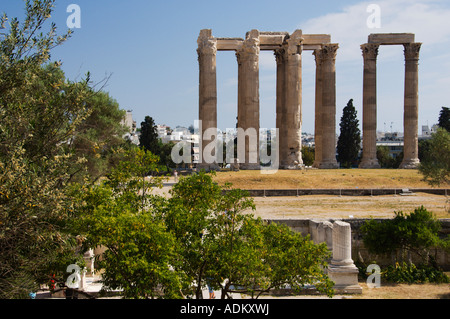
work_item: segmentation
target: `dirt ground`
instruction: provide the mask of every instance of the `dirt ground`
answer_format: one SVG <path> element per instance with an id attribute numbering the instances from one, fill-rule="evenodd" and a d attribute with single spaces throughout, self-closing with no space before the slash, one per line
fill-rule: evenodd
<path id="1" fill-rule="evenodd" d="M 282 219 L 305 218 L 368 218 L 372 217 L 377 218 L 385 218 L 394 217 L 394 212 L 401 211 L 407 213 L 411 212 L 416 208 L 423 206 L 434 214 L 438 218 L 450 218 L 450 201 L 448 197 L 423 193 L 415 193 L 412 195 L 406 196 L 396 195 L 374 196 L 342 196 L 324 195 L 280 197 L 255 197 L 254 202 L 256 207 L 256 211 L 248 211 L 257 217 Z M 170 178 L 162 189 L 154 189 L 154 193 L 169 196 L 168 193 L 174 180 Z"/>
<path id="2" fill-rule="evenodd" d="M 394 212 L 402 211 L 405 212 L 411 212 L 418 207 L 423 206 L 428 210 L 434 213 L 437 218 L 450 218 L 450 205 L 447 198 L 443 196 L 420 193 L 407 196 L 394 195 L 378 196 L 324 196 L 320 195 L 310 196 L 288 197 L 257 197 L 253 199 L 257 210 L 252 212 L 255 216 L 263 218 L 289 219 L 300 218 L 368 218 L 372 217 L 377 218 L 385 218 L 394 217 Z"/>

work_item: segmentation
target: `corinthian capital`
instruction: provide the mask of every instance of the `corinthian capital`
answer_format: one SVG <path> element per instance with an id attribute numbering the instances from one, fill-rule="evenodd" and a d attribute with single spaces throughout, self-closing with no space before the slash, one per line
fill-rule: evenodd
<path id="1" fill-rule="evenodd" d="M 409 44 L 404 44 L 404 48 L 405 60 L 417 60 L 419 59 L 419 55 L 422 43 L 407 43 Z"/>
<path id="2" fill-rule="evenodd" d="M 198 48 L 197 53 L 198 51 L 199 56 L 205 54 L 215 55 L 217 52 L 217 41 L 212 35 L 212 31 L 209 29 L 205 29 L 200 31 L 200 34 L 197 42 L 198 44 Z"/>
<path id="3" fill-rule="evenodd" d="M 323 60 L 323 56 L 322 49 L 315 49 L 313 52 L 313 54 L 315 58 L 316 65 L 320 65 L 321 64 Z"/>
<path id="4" fill-rule="evenodd" d="M 371 59 L 376 60 L 378 55 L 379 44 L 377 44 L 367 43 L 369 44 L 365 44 L 361 45 L 361 47 L 364 59 Z"/>
<path id="5" fill-rule="evenodd" d="M 253 30 L 248 32 L 245 40 L 238 50 L 236 50 L 236 56 L 239 64 L 245 60 L 258 61 L 259 59 L 260 48 L 259 31 L 257 30 Z"/>
<path id="6" fill-rule="evenodd" d="M 284 62 L 285 58 L 285 50 L 283 48 L 279 48 L 281 49 L 274 50 L 274 54 L 276 59 L 277 64 L 280 64 Z"/>
<path id="7" fill-rule="evenodd" d="M 334 60 L 336 59 L 337 51 L 339 47 L 339 45 L 337 44 L 324 44 L 322 47 L 321 51 L 322 59 L 325 60 Z"/>

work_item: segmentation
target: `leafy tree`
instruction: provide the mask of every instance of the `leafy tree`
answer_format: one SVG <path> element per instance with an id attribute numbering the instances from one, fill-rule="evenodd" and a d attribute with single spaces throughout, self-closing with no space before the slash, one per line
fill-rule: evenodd
<path id="1" fill-rule="evenodd" d="M 419 140 L 418 145 L 418 157 L 421 162 L 422 162 L 430 151 L 430 140 L 426 139 L 421 139 L 423 140 Z"/>
<path id="2" fill-rule="evenodd" d="M 334 293 L 332 289 L 334 283 L 330 281 L 323 271 L 327 266 L 326 260 L 330 257 L 331 253 L 328 249 L 325 243 L 317 245 L 312 242 L 308 236 L 304 237 L 300 234 L 293 231 L 284 225 L 272 223 L 264 226 L 263 230 L 264 246 L 262 253 L 266 270 L 253 284 L 252 288 L 256 292 L 259 290 L 257 297 L 263 293 L 275 289 L 279 289 L 289 285 L 293 290 L 298 292 L 307 284 L 314 285 L 318 291 L 327 294 L 330 298 Z"/>
<path id="3" fill-rule="evenodd" d="M 395 158 L 390 154 L 389 149 L 387 146 L 377 146 L 377 158 L 379 163 L 382 168 L 399 168 L 400 165 L 403 159 L 403 152 L 402 152 L 395 157 Z"/>
<path id="4" fill-rule="evenodd" d="M 353 105 L 353 99 L 351 99 L 346 106 L 343 111 L 343 116 L 341 117 L 340 128 L 340 134 L 337 145 L 338 160 L 343 167 L 350 168 L 355 161 L 357 161 L 360 149 L 361 139 L 361 133 L 359 127 L 358 129 L 359 122 L 357 118 L 357 113 L 355 108 Z"/>
<path id="5" fill-rule="evenodd" d="M 164 223 L 155 212 L 154 207 L 162 203 L 164 199 L 150 193 L 152 188 L 161 186 L 161 179 L 156 177 L 146 178 L 145 172 L 157 169 L 158 157 L 142 149 L 136 148 L 126 153 L 126 159 L 108 175 L 108 179 L 98 185 L 84 186 L 73 191 L 80 204 L 77 208 L 77 219 L 74 226 L 84 237 L 84 247 L 90 247 L 103 246 L 107 248 L 101 257 L 97 256 L 99 268 L 103 269 L 102 280 L 105 290 L 123 289 L 123 298 L 181 298 L 181 275 L 172 268 L 179 262 L 177 247 L 174 236 L 168 232 Z"/>
<path id="6" fill-rule="evenodd" d="M 77 169 L 86 169 L 86 173 L 89 178 L 94 181 L 108 173 L 117 161 L 117 154 L 116 150 L 120 148 L 127 148 L 126 142 L 123 137 L 126 132 L 126 128 L 121 123 L 125 115 L 125 111 L 120 109 L 117 101 L 110 97 L 108 93 L 100 91 L 94 92 L 84 101 L 90 111 L 88 117 L 77 127 L 74 138 L 71 141 L 69 148 L 73 153 L 73 157 L 77 158 L 84 157 L 86 162 Z M 79 170 L 75 170 L 71 174 L 76 174 Z"/>
<path id="7" fill-rule="evenodd" d="M 73 216 L 74 202 L 67 192 L 69 185 L 83 172 L 93 175 L 105 170 L 100 165 L 100 160 L 107 160 L 106 154 L 118 140 L 115 135 L 120 136 L 120 129 L 116 126 L 120 112 L 109 97 L 91 88 L 89 74 L 81 82 L 71 82 L 65 78 L 60 62 L 50 62 L 50 51 L 67 40 L 71 33 L 57 35 L 55 24 L 47 25 L 55 1 L 49 0 L 25 1 L 26 17 L 22 24 L 15 18 L 10 20 L 5 13 L 0 20 L 0 97 L 0 298 L 25 298 L 32 291 L 36 291 L 40 284 L 48 282 L 55 274 L 55 279 L 63 281 L 67 266 L 82 260 L 76 235 L 71 233 L 70 222 Z M 103 148 L 101 158 L 81 146 L 87 143 Z"/>
<path id="8" fill-rule="evenodd" d="M 201 172 L 197 175 L 181 178 L 179 183 L 172 189 L 169 205 L 161 212 L 168 228 L 176 237 L 182 261 L 179 271 L 187 275 L 187 285 L 184 289 L 186 295 L 192 294 L 199 298 L 201 297 L 201 289 L 207 284 L 216 289 L 221 289 L 221 298 L 225 298 L 232 292 L 246 292 L 258 297 L 262 293 L 289 284 L 298 289 L 307 283 L 318 284 L 318 289 L 332 296 L 332 284 L 323 272 L 329 253 L 325 245 L 315 245 L 309 240 L 285 227 L 274 224 L 268 225 L 247 212 L 247 210 L 254 208 L 253 202 L 243 190 L 232 189 L 230 184 L 221 187 L 213 182 L 211 175 Z"/>
<path id="9" fill-rule="evenodd" d="M 441 240 L 438 235 L 441 225 L 431 212 L 427 211 L 424 207 L 416 208 L 411 214 L 405 214 L 402 212 L 395 212 L 395 218 L 379 222 L 372 219 L 367 221 L 361 228 L 364 245 L 373 253 L 390 255 L 394 254 L 398 251 L 402 252 L 402 259 L 405 253 L 414 253 L 421 257 L 424 262 L 428 262 L 429 252 L 430 248 L 447 245 L 445 240 Z"/>
<path id="10" fill-rule="evenodd" d="M 433 186 L 444 184 L 448 184 L 450 181 L 450 132 L 441 128 L 435 133 L 434 133 L 429 141 L 429 151 L 425 155 L 419 166 L 419 170 L 427 182 Z"/>
<path id="11" fill-rule="evenodd" d="M 314 162 L 315 156 L 315 152 L 314 148 L 305 146 L 302 146 L 302 155 L 303 163 L 307 166 L 312 166 Z"/>
<path id="12" fill-rule="evenodd" d="M 197 175 L 194 175 L 188 178 L 181 178 L 177 184 L 172 188 L 168 205 L 164 210 L 164 217 L 167 227 L 176 237 L 181 250 L 180 254 L 184 261 L 181 266 L 181 271 L 185 273 L 190 283 L 196 282 L 196 286 L 191 286 L 185 287 L 185 294 L 193 294 L 199 299 L 201 295 L 201 289 L 205 284 L 207 267 L 211 265 L 212 261 L 211 256 L 212 245 L 214 242 L 214 235 L 209 231 L 213 226 L 215 216 L 223 211 L 221 207 L 222 190 L 218 185 L 213 183 L 210 175 L 201 172 Z"/>
<path id="13" fill-rule="evenodd" d="M 90 95 L 88 79 L 78 83 L 64 82 L 59 62 L 46 67 L 42 66 L 49 63 L 51 49 L 65 41 L 71 32 L 58 37 L 54 23 L 48 29 L 44 23 L 50 17 L 54 1 L 47 0 L 26 2 L 26 18 L 22 24 L 14 17 L 6 27 L 8 18 L 5 13 L 0 21 L 0 124 L 0 298 L 26 298 L 31 291 L 36 291 L 38 284 L 49 281 L 56 268 L 67 262 L 73 263 L 77 244 L 75 238 L 69 233 L 67 224 L 71 214 L 72 204 L 65 191 L 65 187 L 70 180 L 71 156 L 65 152 L 65 146 L 72 136 L 78 125 L 90 114 L 83 101 Z"/>
<path id="14" fill-rule="evenodd" d="M 438 124 L 438 126 L 446 130 L 448 131 L 446 132 L 450 132 L 450 108 L 444 107 L 441 108 Z"/>

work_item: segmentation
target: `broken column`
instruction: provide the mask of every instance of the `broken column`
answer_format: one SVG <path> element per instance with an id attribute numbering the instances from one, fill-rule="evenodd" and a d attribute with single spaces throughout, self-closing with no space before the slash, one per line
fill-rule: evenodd
<path id="1" fill-rule="evenodd" d="M 332 237 L 333 235 L 332 258 L 328 268 L 328 276 L 335 284 L 334 288 L 337 293 L 361 293 L 362 289 L 358 283 L 358 268 L 354 265 L 351 254 L 352 251 L 351 246 L 351 227 L 349 223 L 339 221 L 335 221 L 333 224 Z"/>

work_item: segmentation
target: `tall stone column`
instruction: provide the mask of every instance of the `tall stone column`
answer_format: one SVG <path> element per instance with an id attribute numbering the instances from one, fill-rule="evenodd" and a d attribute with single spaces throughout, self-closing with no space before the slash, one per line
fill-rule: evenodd
<path id="1" fill-rule="evenodd" d="M 287 153 L 285 160 L 280 166 L 284 169 L 298 169 L 303 163 L 301 150 L 302 146 L 302 136 L 301 132 L 302 124 L 302 42 L 302 34 L 299 29 L 286 40 L 285 47 L 285 77 L 284 81 L 285 95 L 285 101 L 284 125 L 286 125 L 286 143 L 284 146 Z"/>
<path id="2" fill-rule="evenodd" d="M 313 166 L 314 167 L 318 168 L 322 160 L 322 98 L 322 88 L 323 84 L 322 73 L 322 53 L 321 49 L 317 49 L 312 53 L 315 57 L 316 68 L 315 99 L 315 139 L 315 160 Z"/>
<path id="3" fill-rule="evenodd" d="M 380 168 L 376 153 L 376 139 L 377 117 L 377 73 L 376 67 L 379 44 L 363 44 L 361 47 L 363 53 L 364 63 L 363 92 L 363 156 L 360 164 L 360 168 Z"/>
<path id="4" fill-rule="evenodd" d="M 200 156 L 198 167 L 206 170 L 218 168 L 217 162 L 207 163 L 204 152 L 206 145 L 211 141 L 202 139 L 206 130 L 215 130 L 217 139 L 217 93 L 216 64 L 217 41 L 212 35 L 212 31 L 209 29 L 200 30 L 200 34 L 198 40 L 198 45 L 199 77 L 199 118 L 201 125 L 200 135 L 201 158 Z"/>
<path id="5" fill-rule="evenodd" d="M 322 144 L 322 157 L 318 168 L 325 169 L 334 169 L 339 167 L 336 158 L 336 70 L 335 65 L 336 55 L 339 45 L 337 44 L 324 44 L 322 50 L 322 79 L 323 83 L 322 90 Z"/>
<path id="6" fill-rule="evenodd" d="M 287 128 L 285 124 L 286 120 L 285 116 L 286 112 L 285 93 L 285 52 L 284 47 L 274 51 L 275 54 L 277 66 L 276 98 L 276 127 L 278 128 L 279 140 L 279 161 L 281 167 L 287 164 L 287 132 Z"/>
<path id="7" fill-rule="evenodd" d="M 407 169 L 417 168 L 419 164 L 418 153 L 418 107 L 419 103 L 418 90 L 418 68 L 419 54 L 421 46 L 421 43 L 404 44 L 405 64 L 405 84 L 404 107 L 404 158 L 400 168 Z"/>
<path id="8" fill-rule="evenodd" d="M 238 62 L 239 83 L 238 88 L 238 157 L 241 169 L 260 169 L 259 156 L 259 139 L 260 117 L 259 90 L 259 55 L 260 49 L 259 34 L 259 30 L 252 30 L 247 35 L 245 40 L 240 49 L 237 50 L 236 54 Z"/>

